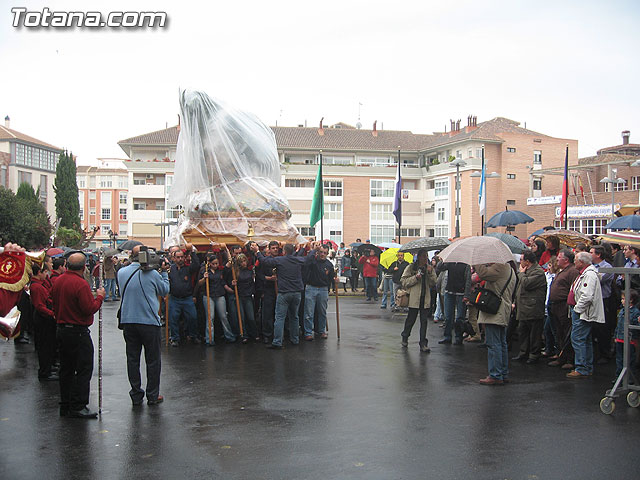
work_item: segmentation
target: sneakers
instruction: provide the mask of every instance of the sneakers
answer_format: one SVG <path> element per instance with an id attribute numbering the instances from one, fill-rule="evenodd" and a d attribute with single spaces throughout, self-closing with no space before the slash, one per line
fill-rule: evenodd
<path id="1" fill-rule="evenodd" d="M 179 345 L 179 341 L 177 340 L 170 340 L 169 345 L 170 343 L 170 346 L 174 347 L 178 347 Z"/>
<path id="2" fill-rule="evenodd" d="M 443 339 L 439 341 L 438 344 L 452 344 L 452 340 L 448 339 Z"/>
<path id="3" fill-rule="evenodd" d="M 149 400 L 148 399 L 147 404 L 151 406 L 153 405 L 157 405 L 164 402 L 164 398 L 162 395 L 158 395 L 157 399 L 153 400 Z"/>
<path id="4" fill-rule="evenodd" d="M 421 345 L 420 347 L 420 351 L 424 353 L 430 353 L 431 350 L 430 349 L 427 345 Z"/>

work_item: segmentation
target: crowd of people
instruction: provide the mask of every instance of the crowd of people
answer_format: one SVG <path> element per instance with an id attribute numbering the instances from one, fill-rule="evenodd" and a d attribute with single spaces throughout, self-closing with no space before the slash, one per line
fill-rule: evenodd
<path id="1" fill-rule="evenodd" d="M 535 365 L 545 358 L 547 365 L 566 370 L 567 379 L 589 378 L 595 366 L 616 359 L 618 375 L 622 368 L 622 347 L 624 340 L 624 304 L 628 304 L 631 324 L 638 324 L 640 276 L 632 276 L 631 294 L 624 299 L 624 278 L 598 270 L 612 266 L 640 268 L 640 248 L 605 243 L 563 248 L 555 237 L 531 240 L 531 247 L 511 263 L 471 265 L 445 262 L 423 249 L 412 255 L 398 251 L 392 264 L 382 267 L 375 249 L 366 246 L 355 253 L 342 245 L 333 251 L 328 243 L 314 242 L 296 246 L 273 241 L 261 247 L 254 242 L 228 247 L 224 244 L 202 256 L 191 244 L 171 247 L 166 258 L 153 266 L 142 260 L 149 250 L 143 246 L 136 246 L 127 260 L 107 256 L 101 266 L 83 251 L 56 258 L 45 257 L 43 264 L 34 264 L 28 290 L 17 300 L 25 323 L 17 343 L 28 342 L 27 332 L 32 332 L 38 357 L 40 381 L 60 381 L 60 415 L 95 419 L 96 413 L 89 410 L 89 384 L 93 368 L 93 346 L 88 328 L 103 301 L 121 300 L 117 321 L 124 335 L 132 405 L 161 403 L 160 386 L 162 325 L 168 321 L 170 346 L 179 347 L 182 343 L 203 344 L 262 343 L 275 350 L 304 341 L 328 338 L 327 309 L 330 290 L 338 285 L 356 292 L 360 275 L 363 279 L 366 302 L 377 302 L 381 293 L 380 308 L 406 314 L 400 347 L 406 348 L 414 325 L 420 317 L 418 344 L 421 352 L 430 353 L 426 331 L 430 322 L 440 323 L 444 331 L 439 344 L 458 346 L 475 342 L 488 350 L 488 376 L 479 382 L 488 386 L 509 383 L 509 360 Z M 495 312 L 483 311 L 474 300 L 478 287 L 493 293 L 500 303 Z M 143 388 L 139 361 L 144 350 L 147 384 Z M 632 361 L 636 358 L 638 335 L 631 337 Z M 399 305 L 402 294 L 408 297 L 407 305 Z"/>

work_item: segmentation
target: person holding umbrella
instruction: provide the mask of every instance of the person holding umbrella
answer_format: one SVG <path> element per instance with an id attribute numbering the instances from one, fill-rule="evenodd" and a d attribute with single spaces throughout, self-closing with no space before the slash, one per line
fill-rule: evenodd
<path id="1" fill-rule="evenodd" d="M 418 261 L 405 268 L 401 278 L 402 287 L 409 292 L 409 312 L 405 321 L 404 329 L 402 333 L 402 346 L 407 348 L 410 334 L 417 317 L 420 312 L 420 330 L 419 345 L 422 352 L 429 353 L 428 342 L 426 335 L 431 302 L 430 295 L 430 287 L 435 284 L 437 279 L 433 267 L 429 264 L 428 253 L 425 249 L 418 252 Z"/>

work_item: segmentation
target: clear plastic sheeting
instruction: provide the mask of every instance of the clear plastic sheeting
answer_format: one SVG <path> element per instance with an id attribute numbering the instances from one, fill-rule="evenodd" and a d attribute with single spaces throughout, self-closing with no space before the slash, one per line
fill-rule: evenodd
<path id="1" fill-rule="evenodd" d="M 236 237 L 239 241 L 254 240 L 274 240 L 294 242 L 306 241 L 290 221 L 291 213 L 288 203 L 279 187 L 281 173 L 273 131 L 252 114 L 235 110 L 212 99 L 204 92 L 185 90 L 180 93 L 181 125 L 177 148 L 174 182 L 169 199 L 170 205 L 181 205 L 185 214 L 180 220 L 177 233 L 183 239 L 194 243 L 194 237 L 205 237 L 212 241 L 219 237 Z"/>

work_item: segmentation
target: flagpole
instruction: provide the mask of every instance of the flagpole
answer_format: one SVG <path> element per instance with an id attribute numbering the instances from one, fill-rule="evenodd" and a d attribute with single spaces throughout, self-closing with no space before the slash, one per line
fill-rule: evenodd
<path id="1" fill-rule="evenodd" d="M 321 206 L 320 229 L 320 242 L 322 243 L 324 240 L 323 226 L 324 208 L 324 183 L 322 169 L 323 162 L 322 149 L 319 152 L 319 164 L 320 176 L 322 184 L 321 188 L 323 189 L 321 191 L 322 195 Z"/>
<path id="2" fill-rule="evenodd" d="M 482 167 L 482 172 L 483 176 L 481 181 L 483 182 L 481 186 L 484 197 L 484 207 L 482 217 L 481 215 L 482 228 L 481 228 L 483 237 L 485 234 L 486 236 L 485 215 L 487 206 L 486 187 L 486 183 L 485 160 L 485 147 L 486 146 L 482 145 L 482 157 L 481 161 Z"/>
<path id="3" fill-rule="evenodd" d="M 568 149 L 568 143 L 566 144 L 565 163 L 565 179 L 564 183 L 565 189 L 565 207 L 564 226 L 564 230 L 568 229 L 568 198 L 569 194 L 568 181 L 567 177 L 568 175 L 568 155 L 569 147 Z"/>
<path id="4" fill-rule="evenodd" d="M 400 214 L 400 220 L 396 218 L 398 225 L 398 239 L 397 243 L 401 245 L 401 212 Z M 398 146 L 398 179 L 401 179 L 401 172 L 400 153 L 401 153 L 400 146 Z M 401 201 L 400 199 L 399 202 Z"/>

